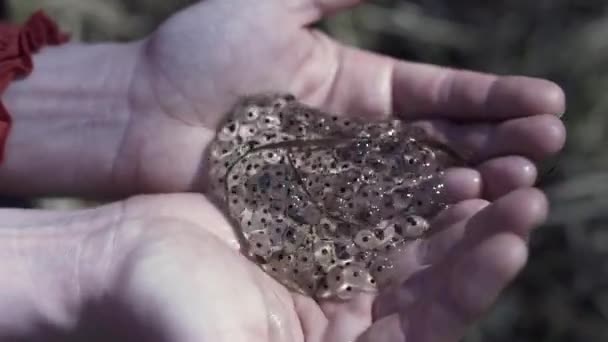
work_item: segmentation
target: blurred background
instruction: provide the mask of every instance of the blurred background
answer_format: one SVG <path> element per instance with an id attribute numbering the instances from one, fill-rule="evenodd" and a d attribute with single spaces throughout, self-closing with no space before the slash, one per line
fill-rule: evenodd
<path id="1" fill-rule="evenodd" d="M 605 151 L 608 134 L 608 65 L 608 0 L 511 0 L 507 1 L 451 0 L 376 0 L 323 22 L 320 27 L 341 41 L 407 59 L 503 74 L 521 74 L 548 78 L 559 83 L 568 94 L 568 111 L 564 117 L 569 130 L 568 145 L 563 154 L 543 167 L 541 185 L 552 201 L 552 211 L 548 224 L 533 236 L 530 264 L 502 297 L 489 315 L 469 333 L 465 342 L 559 342 L 593 342 L 608 341 L 608 229 L 608 155 Z M 77 39 L 85 41 L 114 40 L 130 40 L 146 35 L 170 14 L 194 0 L 5 0 L 0 10 L 5 19 L 23 22 L 35 9 L 43 8 Z M 74 200 L 9 200 L 15 206 L 71 207 L 83 204 Z"/>

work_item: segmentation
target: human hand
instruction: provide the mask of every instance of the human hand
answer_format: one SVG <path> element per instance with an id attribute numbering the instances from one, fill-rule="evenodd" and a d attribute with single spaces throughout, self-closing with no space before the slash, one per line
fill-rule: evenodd
<path id="1" fill-rule="evenodd" d="M 202 195 L 186 194 L 137 197 L 100 208 L 71 212 L 52 212 L 1 210 L 3 221 L 0 236 L 0 275 L 3 280 L 0 289 L 0 340 L 39 341 L 108 341 L 228 341 L 389 342 L 458 341 L 471 323 L 490 306 L 498 294 L 524 265 L 526 257 L 525 237 L 546 217 L 546 199 L 536 190 L 528 188 L 514 191 L 490 204 L 482 200 L 466 200 L 450 208 L 436 220 L 442 230 L 428 240 L 416 242 L 405 251 L 392 286 L 381 290 L 378 296 L 362 294 L 349 302 L 316 302 L 302 295 L 290 293 L 239 252 L 239 244 L 233 230 L 223 217 Z"/>
<path id="2" fill-rule="evenodd" d="M 474 167 L 466 174 L 479 180 L 471 192 L 492 199 L 518 187 L 533 185 L 536 175 L 534 163 L 554 154 L 564 145 L 564 127 L 556 115 L 564 111 L 564 94 L 555 84 L 542 80 L 519 77 L 501 77 L 400 61 L 341 45 L 308 26 L 324 16 L 360 2 L 356 0 L 207 0 L 190 7 L 172 17 L 146 40 L 125 44 L 76 44 L 46 49 L 36 56 L 34 73 L 24 80 L 11 85 L 3 99 L 15 119 L 6 150 L 6 159 L 0 167 L 0 181 L 3 193 L 28 196 L 55 195 L 125 196 L 139 193 L 193 191 L 205 191 L 205 148 L 215 133 L 216 125 L 240 95 L 268 91 L 290 92 L 305 103 L 338 113 L 374 120 L 396 113 L 406 120 L 417 120 L 461 152 L 469 152 Z"/>
<path id="3" fill-rule="evenodd" d="M 407 120 L 416 120 L 459 151 L 470 153 L 470 160 L 478 167 L 467 174 L 482 181 L 471 191 L 493 199 L 517 187 L 533 185 L 537 176 L 534 161 L 542 160 L 561 149 L 565 136 L 564 126 L 556 116 L 564 111 L 563 93 L 556 85 L 542 80 L 519 77 L 501 77 L 400 61 L 341 45 L 308 26 L 324 16 L 360 2 L 356 0 L 245 1 L 239 0 L 210 0 L 195 5 L 173 16 L 145 42 L 141 60 L 135 71 L 132 85 L 134 110 L 133 118 L 117 163 L 119 172 L 138 180 L 139 190 L 167 191 L 205 189 L 202 176 L 205 169 L 204 151 L 224 113 L 240 95 L 272 90 L 291 92 L 308 104 L 339 113 L 376 120 L 395 112 Z"/>

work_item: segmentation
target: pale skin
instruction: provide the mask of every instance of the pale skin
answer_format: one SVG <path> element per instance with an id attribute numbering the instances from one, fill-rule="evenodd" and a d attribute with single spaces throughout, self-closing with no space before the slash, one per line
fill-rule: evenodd
<path id="1" fill-rule="evenodd" d="M 437 220 L 442 232 L 412 248 L 403 258 L 399 279 L 377 296 L 364 295 L 349 303 L 316 303 L 310 299 L 289 293 L 239 253 L 233 229 L 203 195 L 183 194 L 138 196 L 99 208 L 70 212 L 1 210 L 0 261 L 0 340 L 18 336 L 33 340 L 55 340 L 242 341 L 407 341 L 412 342 L 459 341 L 469 325 L 488 310 L 501 291 L 524 266 L 527 255 L 526 238 L 548 215 L 545 195 L 532 188 L 536 179 L 535 163 L 560 151 L 565 139 L 565 130 L 557 115 L 565 112 L 563 92 L 552 82 L 522 77 L 502 77 L 404 62 L 341 45 L 306 27 L 323 16 L 355 4 L 356 0 L 207 0 L 175 15 L 147 39 L 129 44 L 71 45 L 46 49 L 35 57 L 36 70 L 28 79 L 13 84 L 3 99 L 15 120 L 0 173 L 1 193 L 23 195 L 58 194 L 123 197 L 143 193 L 205 191 L 204 150 L 223 114 L 239 95 L 270 90 L 290 91 L 310 105 L 375 120 L 394 112 L 421 123 L 459 150 L 468 152 L 477 167 L 450 171 L 455 205 Z M 456 119 L 465 124 L 450 124 L 446 119 Z"/>

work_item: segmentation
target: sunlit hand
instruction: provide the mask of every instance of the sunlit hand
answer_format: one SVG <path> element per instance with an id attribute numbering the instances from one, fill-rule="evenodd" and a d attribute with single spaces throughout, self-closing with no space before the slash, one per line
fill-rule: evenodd
<path id="1" fill-rule="evenodd" d="M 437 224 L 442 230 L 427 241 L 413 244 L 403 257 L 393 286 L 382 290 L 378 296 L 362 295 L 347 303 L 326 302 L 319 305 L 309 298 L 290 293 L 238 252 L 239 245 L 230 226 L 219 212 L 200 195 L 170 195 L 139 197 L 100 208 L 69 213 L 2 210 L 0 274 L 0 341 L 147 341 L 314 342 L 456 342 L 462 337 L 469 325 L 492 304 L 499 293 L 523 266 L 527 255 L 524 241 L 531 230 L 544 220 L 547 209 L 545 199 L 537 190 L 527 188 L 512 192 L 489 205 L 481 200 L 464 201 L 448 210 L 438 218 Z"/>
<path id="2" fill-rule="evenodd" d="M 515 188 L 534 184 L 537 170 L 531 161 L 541 160 L 558 151 L 564 145 L 565 129 L 556 115 L 564 112 L 564 96 L 559 87 L 547 81 L 520 77 L 502 77 L 405 62 L 344 46 L 308 26 L 324 16 L 360 2 L 356 0 L 207 0 L 176 14 L 145 42 L 132 80 L 131 91 L 133 113 L 115 164 L 116 179 L 131 179 L 124 186 L 139 191 L 203 190 L 202 174 L 206 167 L 203 157 L 206 144 L 213 138 L 217 123 L 240 95 L 266 91 L 290 91 L 306 103 L 339 113 L 379 120 L 392 112 L 410 120 L 422 120 L 438 137 L 468 156 L 478 166 L 476 171 L 461 172 L 458 177 L 476 177 L 479 182 L 468 191 L 473 198 L 482 194 L 492 199 Z M 446 121 L 459 121 L 458 125 Z"/>

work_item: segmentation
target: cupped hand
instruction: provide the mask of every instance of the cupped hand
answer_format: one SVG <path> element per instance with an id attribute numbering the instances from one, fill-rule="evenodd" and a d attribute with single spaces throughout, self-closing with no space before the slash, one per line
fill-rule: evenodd
<path id="1" fill-rule="evenodd" d="M 490 204 L 482 200 L 463 201 L 444 212 L 435 222 L 442 229 L 429 239 L 412 244 L 395 267 L 399 271 L 389 286 L 382 289 L 378 295 L 361 295 L 348 302 L 323 302 L 319 304 L 307 297 L 289 292 L 239 252 L 239 243 L 232 229 L 221 214 L 201 195 L 185 194 L 137 197 L 104 207 L 69 213 L 2 210 L 4 224 L 18 229 L 3 231 L 0 240 L 3 252 L 0 274 L 4 274 L 0 294 L 0 339 L 31 341 L 109 340 L 116 341 L 146 341 L 349 342 L 419 342 L 458 341 L 471 323 L 490 307 L 499 293 L 524 265 L 527 255 L 525 240 L 532 229 L 544 220 L 547 208 L 544 196 L 535 189 L 527 188 L 514 191 Z"/>
<path id="2" fill-rule="evenodd" d="M 565 130 L 557 115 L 564 111 L 563 93 L 557 86 L 546 81 L 521 77 L 502 77 L 405 62 L 344 46 L 308 27 L 323 16 L 358 3 L 354 0 L 205 0 L 177 14 L 141 44 L 139 63 L 133 75 L 129 96 L 132 113 L 114 169 L 116 178 L 133 180 L 123 185 L 126 193 L 163 191 L 204 190 L 205 150 L 225 112 L 240 95 L 275 90 L 292 92 L 306 103 L 339 113 L 375 120 L 395 113 L 429 129 L 436 137 L 466 155 L 475 167 L 451 172 L 459 202 L 437 219 L 440 230 L 428 240 L 413 244 L 398 266 L 400 277 L 376 296 L 362 296 L 348 303 L 316 303 L 307 297 L 291 294 L 238 252 L 239 245 L 232 229 L 220 213 L 200 195 L 172 195 L 134 198 L 109 207 L 70 215 L 55 213 L 27 219 L 27 226 L 68 226 L 56 240 L 57 229 L 26 230 L 33 238 L 3 235 L 9 242 L 0 263 L 17 260 L 0 269 L 10 275 L 0 291 L 0 332 L 47 340 L 94 340 L 102 330 L 113 340 L 182 341 L 413 341 L 459 341 L 466 329 L 492 302 L 526 262 L 526 235 L 544 219 L 547 210 L 544 196 L 530 187 L 537 177 L 534 163 L 556 153 L 564 144 Z M 32 213 L 2 212 L 4 224 L 20 221 Z M 43 275 L 58 282 L 46 288 Z M 25 273 L 37 261 L 41 267 Z M 494 200 L 490 205 L 479 197 Z"/>
<path id="3" fill-rule="evenodd" d="M 205 148 L 214 135 L 216 127 L 239 96 L 266 91 L 291 92 L 306 103 L 337 113 L 372 120 L 382 119 L 393 113 L 426 126 L 441 140 L 467 155 L 476 168 L 468 170 L 469 175 L 476 174 L 480 182 L 469 191 L 471 195 L 493 199 L 519 187 L 534 185 L 536 177 L 535 163 L 561 150 L 565 137 L 565 129 L 557 115 L 565 111 L 564 96 L 559 87 L 547 81 L 523 77 L 504 77 L 401 61 L 340 44 L 309 26 L 323 17 L 361 2 L 357 0 L 207 0 L 190 7 L 173 16 L 141 44 L 139 62 L 133 74 L 129 97 L 133 113 L 114 167 L 116 179 L 132 179 L 122 186 L 130 193 L 144 192 L 204 190 Z"/>

